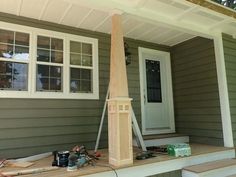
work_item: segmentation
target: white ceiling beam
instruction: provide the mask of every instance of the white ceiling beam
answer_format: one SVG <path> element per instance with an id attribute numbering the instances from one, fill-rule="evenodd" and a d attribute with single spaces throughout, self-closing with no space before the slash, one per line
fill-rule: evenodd
<path id="1" fill-rule="evenodd" d="M 42 19 L 45 12 L 48 6 L 49 2 L 49 0 L 46 0 L 43 6 L 39 16 L 38 19 L 39 20 L 41 20 Z"/>
<path id="2" fill-rule="evenodd" d="M 190 13 L 191 13 L 197 10 L 199 7 L 198 5 L 193 5 L 195 6 L 191 7 L 183 12 L 184 13 L 179 14 L 174 17 L 174 20 L 179 20 L 180 22 L 181 18 L 182 18 Z"/>
<path id="3" fill-rule="evenodd" d="M 101 26 L 110 18 L 111 18 L 111 15 L 109 15 L 103 19 L 99 24 L 98 22 L 98 26 L 97 24 L 93 29 L 93 31 L 95 31 Z"/>
<path id="4" fill-rule="evenodd" d="M 78 24 L 76 26 L 78 29 L 82 24 L 87 18 L 94 10 L 95 9 L 91 9 L 82 19 L 79 23 L 78 21 Z"/>
<path id="5" fill-rule="evenodd" d="M 65 17 L 68 13 L 72 7 L 73 5 L 74 4 L 69 4 L 62 15 L 58 23 L 59 24 L 61 24 Z"/>
<path id="6" fill-rule="evenodd" d="M 17 8 L 17 12 L 16 15 L 19 16 L 20 16 L 21 8 L 22 8 L 23 0 L 20 0 Z"/>
<path id="7" fill-rule="evenodd" d="M 209 29 L 207 30 L 211 30 L 224 24 L 227 24 L 233 21 L 233 18 L 227 18 L 223 20 L 215 23 L 207 28 Z"/>
<path id="8" fill-rule="evenodd" d="M 123 35 L 127 35 L 131 33 L 135 30 L 142 26 L 143 24 L 144 26 L 144 22 L 141 22 L 141 23 L 132 28 Z"/>

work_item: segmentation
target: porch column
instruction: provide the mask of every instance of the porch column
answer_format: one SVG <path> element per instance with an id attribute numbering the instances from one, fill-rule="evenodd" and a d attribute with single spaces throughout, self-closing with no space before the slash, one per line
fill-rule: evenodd
<path id="1" fill-rule="evenodd" d="M 126 69 L 123 37 L 121 19 L 121 14 L 114 14 L 112 17 L 111 47 L 110 70 L 110 96 L 108 102 L 108 123 L 109 145 L 109 164 L 116 166 L 128 165 L 133 163 L 132 135 L 131 112 L 131 100 L 128 94 L 128 89 Z"/>

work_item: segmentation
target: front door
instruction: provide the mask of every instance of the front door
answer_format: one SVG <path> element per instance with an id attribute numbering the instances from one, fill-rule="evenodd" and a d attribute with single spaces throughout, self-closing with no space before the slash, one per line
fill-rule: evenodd
<path id="1" fill-rule="evenodd" d="M 175 132 L 174 118 L 173 105 L 172 82 L 171 74 L 170 57 L 170 53 L 166 52 L 143 48 L 139 48 L 139 54 L 140 76 L 141 96 L 142 118 L 142 133 L 145 135 L 150 134 L 154 134 L 171 133 Z"/>

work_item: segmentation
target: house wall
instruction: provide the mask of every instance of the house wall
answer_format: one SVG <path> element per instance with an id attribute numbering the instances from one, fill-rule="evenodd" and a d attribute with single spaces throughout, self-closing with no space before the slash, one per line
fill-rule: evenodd
<path id="1" fill-rule="evenodd" d="M 176 124 L 176 129 L 178 133 L 186 134 L 190 136 L 190 142 L 211 144 L 214 145 L 223 145 L 223 138 L 221 117 L 217 77 L 215 56 L 214 51 L 214 45 L 212 40 L 197 37 L 177 45 L 171 48 L 172 64 L 173 89 L 174 97 L 175 116 Z"/>
<path id="2" fill-rule="evenodd" d="M 236 142 L 236 39 L 235 39 L 228 35 L 223 35 L 223 42 L 225 62 L 226 72 L 227 81 L 229 97 L 230 110 L 232 123 L 233 136 L 234 140 L 234 145 Z"/>
<path id="3" fill-rule="evenodd" d="M 71 149 L 75 144 L 84 145 L 88 148 L 94 148 L 103 107 L 109 78 L 110 39 L 110 35 L 88 31 L 51 23 L 39 21 L 7 14 L 0 13 L 0 17 L 1 21 L 24 25 L 67 33 L 96 38 L 99 40 L 99 78 L 100 100 L 86 100 L 54 99 L 4 99 L 0 98 L 0 157 L 5 158 L 18 157 L 56 150 Z M 140 123 L 140 100 L 138 54 L 138 47 L 143 47 L 156 49 L 160 50 L 169 51 L 169 47 L 159 45 L 130 39 L 126 39 L 131 51 L 132 54 L 132 63 L 127 67 L 130 97 L 133 97 L 133 107 L 139 123 Z M 107 123 L 105 123 L 100 143 L 100 147 L 107 147 Z"/>

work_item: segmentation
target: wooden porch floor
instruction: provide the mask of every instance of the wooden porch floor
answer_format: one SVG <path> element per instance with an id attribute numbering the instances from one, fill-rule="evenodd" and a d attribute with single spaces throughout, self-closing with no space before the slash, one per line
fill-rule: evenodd
<path id="1" fill-rule="evenodd" d="M 134 177 L 142 176 L 146 176 L 175 170 L 182 169 L 183 167 L 197 164 L 206 162 L 228 158 L 235 158 L 235 149 L 231 148 L 219 147 L 206 145 L 196 144 L 190 144 L 192 152 L 192 155 L 188 157 L 173 157 L 166 155 L 161 154 L 157 154 L 157 157 L 152 158 L 144 160 L 134 160 L 134 164 L 130 166 L 126 166 L 118 168 L 113 167 L 117 172 L 119 177 L 124 176 L 136 176 Z M 107 149 L 98 151 L 103 155 L 97 162 L 95 166 L 88 166 L 81 168 L 76 171 L 72 172 L 67 172 L 65 168 L 61 168 L 57 170 L 53 171 L 40 173 L 38 174 L 24 175 L 24 177 L 67 177 L 84 176 L 88 175 L 89 177 L 104 176 L 102 177 L 111 176 L 116 176 L 114 171 L 108 166 L 108 154 Z M 45 158 L 35 162 L 31 167 L 25 168 L 5 167 L 0 169 L 3 172 L 10 171 L 27 169 L 45 167 L 51 166 L 53 158 L 52 156 Z M 138 150 L 139 149 L 134 149 L 134 158 Z M 133 170 L 134 174 L 130 174 Z"/>

